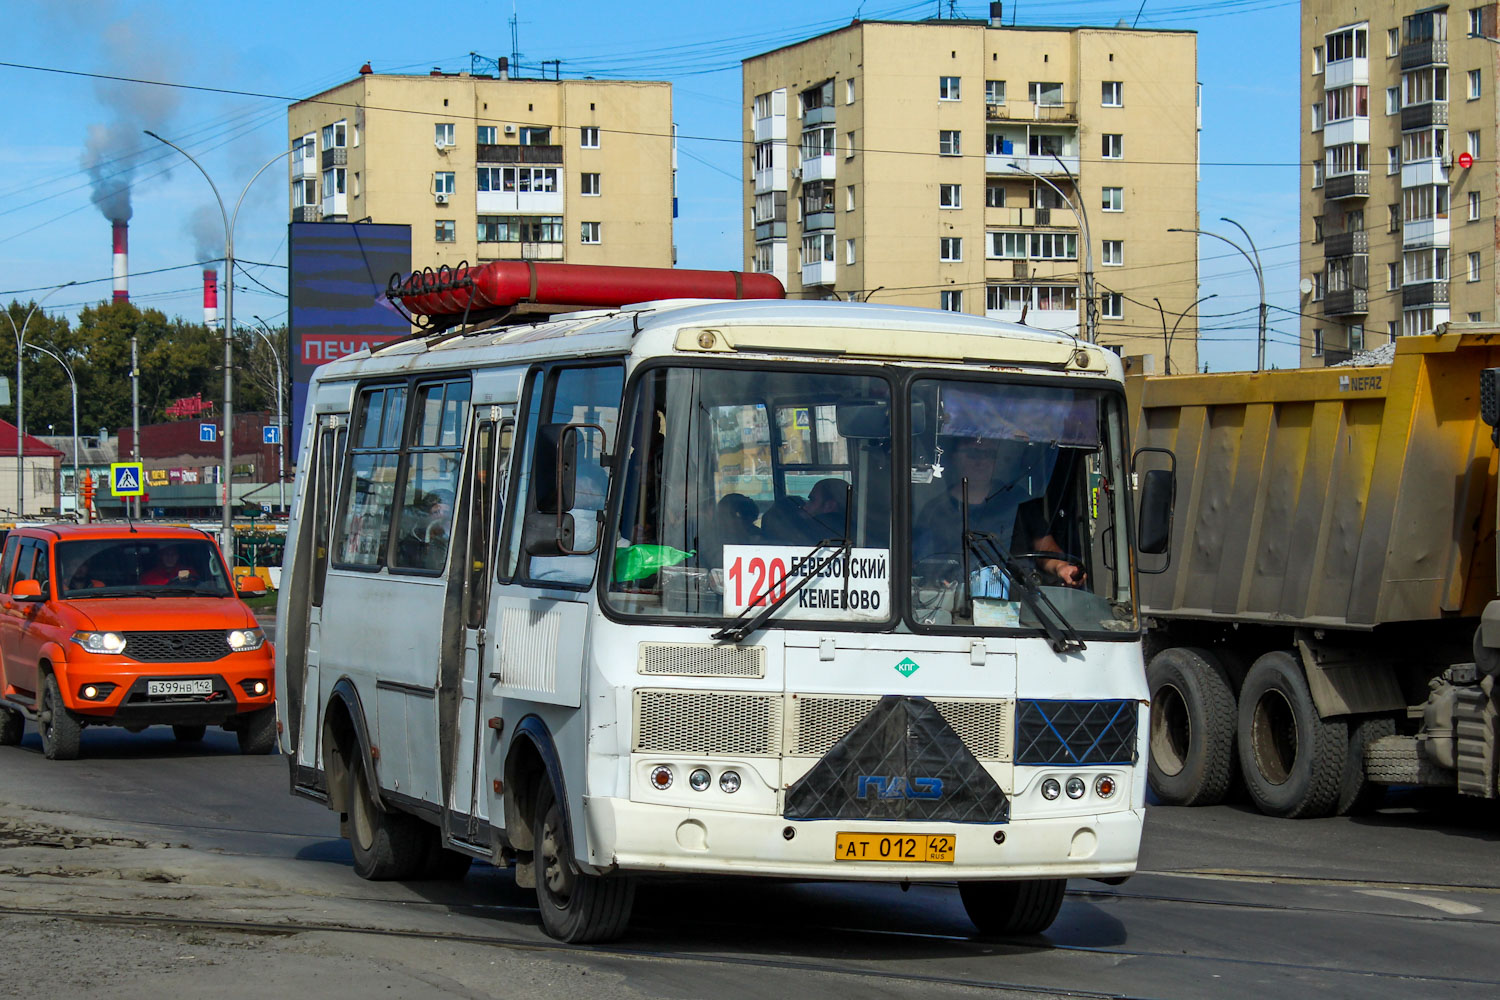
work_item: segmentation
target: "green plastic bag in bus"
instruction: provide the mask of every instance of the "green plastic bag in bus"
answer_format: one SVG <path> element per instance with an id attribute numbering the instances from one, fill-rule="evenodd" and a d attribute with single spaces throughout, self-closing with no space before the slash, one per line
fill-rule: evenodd
<path id="1" fill-rule="evenodd" d="M 648 544 L 636 544 L 617 550 L 614 563 L 614 581 L 619 582 L 635 582 L 649 577 L 663 568 L 680 564 L 695 555 L 695 551 L 684 552 L 668 545 Z"/>

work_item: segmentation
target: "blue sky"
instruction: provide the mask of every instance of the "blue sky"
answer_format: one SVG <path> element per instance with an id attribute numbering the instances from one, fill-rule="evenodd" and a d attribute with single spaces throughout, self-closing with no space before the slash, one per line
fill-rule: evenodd
<path id="1" fill-rule="evenodd" d="M 132 189 L 131 292 L 135 301 L 190 318 L 200 317 L 201 282 L 189 264 L 222 250 L 222 226 L 207 183 L 189 164 L 135 131 L 144 120 L 202 161 L 231 207 L 253 173 L 283 147 L 287 101 L 351 78 L 366 59 L 381 73 L 467 69 L 471 50 L 494 56 L 510 54 L 513 10 L 523 67 L 560 58 L 563 76 L 670 80 L 679 135 L 679 264 L 714 269 L 741 265 L 739 59 L 843 25 L 854 17 L 912 19 L 949 11 L 949 4 L 843 0 L 829 5 L 763 0 L 752 4 L 535 2 L 417 5 L 382 1 L 318 6 L 274 0 L 245 4 L 52 0 L 9 12 L 5 61 L 36 67 L 114 75 L 267 96 L 127 84 L 0 65 L 0 124 L 0 299 L 29 298 L 67 280 L 90 282 L 110 276 L 109 224 L 93 205 L 84 158 L 92 135 L 118 121 L 122 142 L 142 153 Z M 1085 0 L 1042 2 L 1006 3 L 1006 20 L 1024 24 L 1137 24 L 1199 32 L 1199 78 L 1203 84 L 1201 227 L 1239 237 L 1220 217 L 1232 217 L 1249 229 L 1261 251 L 1269 302 L 1291 310 L 1297 306 L 1298 4 L 1295 0 Z M 285 279 L 286 195 L 280 166 L 264 173 L 247 194 L 236 231 L 236 253 L 253 264 L 237 286 L 236 316 L 282 321 Z M 1201 356 L 1214 370 L 1253 367 L 1257 290 L 1247 262 L 1224 244 L 1205 239 L 1201 252 L 1202 331 Z M 1296 365 L 1297 318 L 1272 309 L 1270 364 Z M 109 296 L 108 280 L 58 292 L 47 304 L 66 314 Z M 954 3 L 957 16 L 987 17 L 988 3 Z"/>

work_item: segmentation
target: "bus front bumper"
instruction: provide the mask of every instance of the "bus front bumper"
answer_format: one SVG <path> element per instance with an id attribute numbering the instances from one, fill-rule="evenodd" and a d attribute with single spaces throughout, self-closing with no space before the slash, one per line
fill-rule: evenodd
<path id="1" fill-rule="evenodd" d="M 1097 814 L 1039 819 L 1016 819 L 1004 824 L 977 824 L 838 820 L 790 821 L 778 816 L 645 805 L 621 798 L 584 798 L 589 864 L 599 870 L 683 872 L 878 881 L 1098 877 L 1123 876 L 1135 873 L 1145 811 L 1129 809 Z M 954 844 L 951 862 L 835 860 L 838 834 L 871 834 L 881 838 L 930 834 L 953 836 Z"/>

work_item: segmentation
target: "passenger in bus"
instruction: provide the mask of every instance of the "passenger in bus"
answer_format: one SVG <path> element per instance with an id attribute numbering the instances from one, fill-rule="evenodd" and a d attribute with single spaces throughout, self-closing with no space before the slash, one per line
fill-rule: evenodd
<path id="1" fill-rule="evenodd" d="M 843 479 L 827 478 L 815 483 L 805 501 L 793 495 L 781 497 L 762 518 L 763 532 L 768 542 L 789 545 L 811 545 L 826 539 L 842 537 L 845 527 L 845 515 L 850 487 Z"/>
<path id="2" fill-rule="evenodd" d="M 759 517 L 759 508 L 750 497 L 739 493 L 729 493 L 719 500 L 716 509 L 716 523 L 722 544 L 753 544 L 761 540 L 762 532 L 756 522 Z"/>
<path id="3" fill-rule="evenodd" d="M 1033 551 L 1064 553 L 1051 533 L 1037 501 L 1019 491 L 1016 483 L 1003 476 L 996 483 L 999 443 L 973 437 L 956 439 L 949 450 L 952 466 L 944 477 L 948 488 L 922 508 L 913 524 L 913 554 L 917 564 L 943 557 L 961 558 L 963 521 L 962 501 L 964 480 L 968 482 L 968 529 L 991 534 L 1010 552 Z M 1039 568 L 1069 586 L 1082 586 L 1086 580 L 1082 567 L 1062 559 L 1038 560 Z"/>

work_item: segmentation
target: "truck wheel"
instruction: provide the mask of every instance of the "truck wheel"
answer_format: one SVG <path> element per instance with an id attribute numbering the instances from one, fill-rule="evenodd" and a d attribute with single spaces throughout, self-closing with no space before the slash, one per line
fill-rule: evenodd
<path id="1" fill-rule="evenodd" d="M 960 896 L 967 914 L 982 934 L 993 936 L 1016 936 L 1042 933 L 1053 923 L 1060 910 L 1066 888 L 1066 879 L 1021 880 L 959 883 Z"/>
<path id="2" fill-rule="evenodd" d="M 1286 818 L 1309 818 L 1330 815 L 1338 804 L 1349 741 L 1348 726 L 1344 719 L 1321 720 L 1297 660 L 1288 652 L 1276 651 L 1262 655 L 1250 668 L 1240 694 L 1238 730 L 1241 769 L 1251 798 L 1263 813 Z"/>
<path id="3" fill-rule="evenodd" d="M 619 875 L 604 877 L 584 874 L 573 870 L 571 838 L 550 782 L 544 779 L 538 798 L 533 828 L 534 847 L 532 862 L 541 920 L 545 931 L 554 938 L 570 943 L 606 942 L 623 935 L 629 922 L 635 889 L 633 880 Z"/>
<path id="4" fill-rule="evenodd" d="M 277 738 L 275 707 L 268 707 L 246 714 L 242 721 L 242 726 L 236 731 L 240 752 L 246 755 L 267 755 L 275 749 Z"/>
<path id="5" fill-rule="evenodd" d="M 1206 651 L 1181 647 L 1165 649 L 1153 657 L 1146 671 L 1151 694 L 1149 784 L 1163 804 L 1188 806 L 1211 805 L 1221 802 L 1231 784 L 1233 773 L 1236 702 L 1226 672 Z"/>
<path id="6" fill-rule="evenodd" d="M 40 713 L 40 726 L 44 756 L 50 760 L 73 760 L 79 757 L 82 727 L 78 719 L 65 707 L 55 675 L 48 673 L 44 679 Z"/>
<path id="7" fill-rule="evenodd" d="M 350 840 L 353 851 L 355 872 L 362 878 L 376 881 L 412 879 L 421 873 L 428 859 L 426 823 L 410 815 L 385 810 L 373 797 L 368 787 L 364 767 L 356 760 L 351 762 L 350 799 L 348 805 Z"/>
<path id="8" fill-rule="evenodd" d="M 1396 735 L 1395 720 L 1387 717 L 1374 717 L 1361 720 L 1351 730 L 1336 815 L 1356 815 L 1371 812 L 1384 797 L 1385 786 L 1370 780 L 1366 770 L 1366 747 L 1375 740 Z"/>
<path id="9" fill-rule="evenodd" d="M 12 746 L 20 744 L 24 734 L 25 718 L 21 713 L 15 710 L 0 706 L 0 746 Z"/>
<path id="10" fill-rule="evenodd" d="M 197 743 L 202 741 L 206 734 L 206 726 L 202 725 L 172 725 L 175 741 L 182 743 Z"/>

